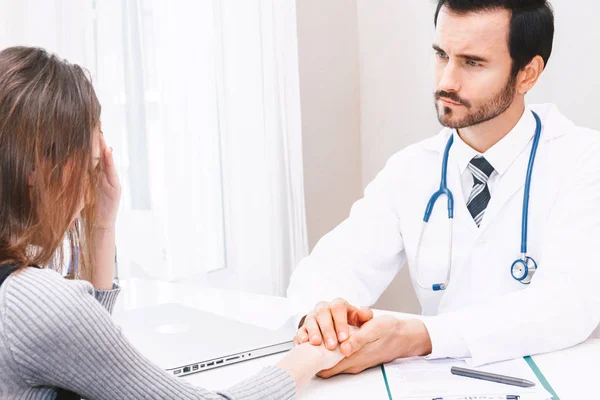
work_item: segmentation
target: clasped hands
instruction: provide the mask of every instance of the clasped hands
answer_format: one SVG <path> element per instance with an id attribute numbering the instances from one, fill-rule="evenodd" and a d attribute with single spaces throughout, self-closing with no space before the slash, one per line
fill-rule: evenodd
<path id="1" fill-rule="evenodd" d="M 297 344 L 309 343 L 315 346 L 325 345 L 328 350 L 334 350 L 339 346 L 340 350 L 344 357 L 338 364 L 329 369 L 321 371 L 316 375 L 326 378 L 342 373 L 357 374 L 369 368 L 400 358 L 427 355 L 431 353 L 431 341 L 427 330 L 423 322 L 417 319 L 402 320 L 389 315 L 374 317 L 372 309 L 366 308 L 356 308 L 343 299 L 337 299 L 332 302 L 321 302 L 303 319 L 294 339 Z"/>

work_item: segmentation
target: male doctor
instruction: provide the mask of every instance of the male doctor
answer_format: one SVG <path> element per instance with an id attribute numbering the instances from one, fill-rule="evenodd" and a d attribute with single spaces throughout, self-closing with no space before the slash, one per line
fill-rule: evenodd
<path id="1" fill-rule="evenodd" d="M 551 55 L 554 30 L 553 12 L 546 0 L 440 0 L 435 14 L 436 32 L 433 50 L 435 61 L 435 104 L 440 123 L 446 127 L 437 135 L 396 153 L 365 191 L 364 197 L 353 206 L 349 218 L 320 240 L 311 255 L 300 262 L 291 279 L 288 296 L 305 316 L 295 338 L 297 342 L 325 343 L 330 350 L 339 344 L 347 357 L 332 369 L 320 373 L 324 378 L 340 373 L 353 373 L 401 357 L 418 356 L 468 358 L 477 365 L 565 348 L 584 341 L 600 322 L 600 160 L 600 133 L 576 126 L 553 105 L 527 106 L 524 96 L 535 86 Z M 406 262 L 425 316 L 421 319 L 401 320 L 388 316 L 374 318 L 371 310 L 356 305 L 372 305 Z M 446 184 L 453 197 L 453 206 L 445 194 L 438 197 L 420 241 L 426 206 L 442 185 L 442 169 L 446 169 Z M 349 332 L 349 325 L 361 326 L 356 332 Z M 449 207 L 454 215 L 450 226 Z"/>

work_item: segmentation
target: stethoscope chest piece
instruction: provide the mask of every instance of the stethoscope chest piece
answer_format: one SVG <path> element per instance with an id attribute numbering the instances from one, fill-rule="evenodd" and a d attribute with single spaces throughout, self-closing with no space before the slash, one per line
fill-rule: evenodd
<path id="1" fill-rule="evenodd" d="M 511 274 L 513 278 L 523 284 L 529 284 L 531 281 L 538 267 L 536 261 L 532 258 L 527 256 L 523 259 L 519 259 L 514 262 L 511 267 Z"/>

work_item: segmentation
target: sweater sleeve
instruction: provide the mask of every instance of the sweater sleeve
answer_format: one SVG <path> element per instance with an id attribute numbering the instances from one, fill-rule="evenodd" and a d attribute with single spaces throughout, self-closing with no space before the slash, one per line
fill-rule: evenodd
<path id="1" fill-rule="evenodd" d="M 99 289 L 94 290 L 94 295 L 97 301 L 107 310 L 109 314 L 112 314 L 113 309 L 119 294 L 121 290 L 119 286 L 114 283 L 111 290 L 97 290 Z"/>
<path id="2" fill-rule="evenodd" d="M 25 270 L 20 276 L 7 279 L 5 337 L 19 375 L 31 386 L 47 386 L 65 388 L 91 400 L 125 398 L 163 399 L 167 398 L 188 399 L 291 399 L 295 397 L 296 386 L 292 376 L 277 367 L 267 367 L 251 378 L 225 391 L 213 392 L 200 388 L 194 387 L 184 380 L 169 375 L 144 357 L 132 346 L 112 320 L 97 292 L 93 296 L 90 284 L 65 280 L 58 274 L 48 270 L 31 272 Z"/>

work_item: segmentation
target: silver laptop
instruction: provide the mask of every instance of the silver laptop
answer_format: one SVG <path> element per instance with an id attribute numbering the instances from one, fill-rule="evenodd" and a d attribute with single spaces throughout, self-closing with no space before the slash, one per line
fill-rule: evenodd
<path id="1" fill-rule="evenodd" d="M 292 319 L 288 320 L 279 330 L 271 330 L 240 322 L 177 304 L 167 304 L 125 312 L 119 315 L 118 322 L 127 338 L 149 359 L 175 376 L 182 376 L 228 365 L 286 351 L 294 347 L 292 339 L 295 333 Z"/>

